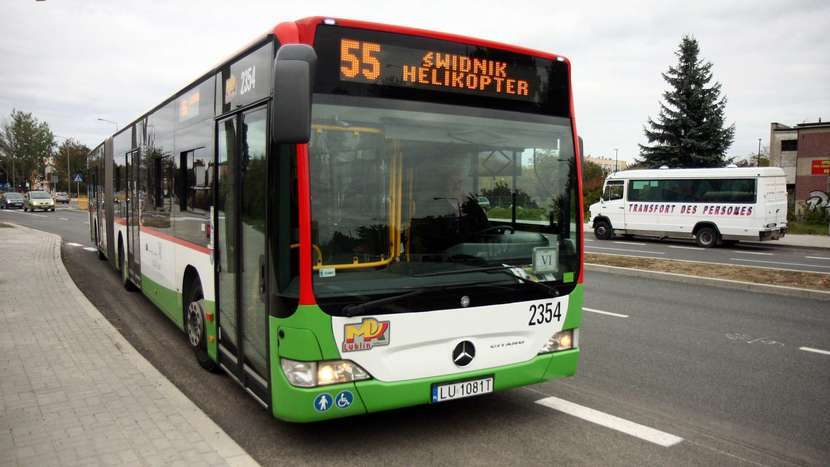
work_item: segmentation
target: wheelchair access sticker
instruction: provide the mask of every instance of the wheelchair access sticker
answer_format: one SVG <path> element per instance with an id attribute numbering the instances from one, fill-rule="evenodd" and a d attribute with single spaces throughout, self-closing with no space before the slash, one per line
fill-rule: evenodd
<path id="1" fill-rule="evenodd" d="M 313 401 L 314 408 L 319 412 L 324 412 L 330 409 L 332 405 L 333 400 L 331 395 L 327 393 L 322 393 L 315 397 Z"/>
<path id="2" fill-rule="evenodd" d="M 345 390 L 338 393 L 335 399 L 336 406 L 340 409 L 346 409 L 352 404 L 353 400 L 353 395 L 349 390 Z"/>

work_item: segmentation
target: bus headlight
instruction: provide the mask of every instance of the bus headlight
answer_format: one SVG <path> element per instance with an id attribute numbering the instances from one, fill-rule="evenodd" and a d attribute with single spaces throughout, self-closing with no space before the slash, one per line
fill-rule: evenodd
<path id="1" fill-rule="evenodd" d="M 301 387 L 312 387 L 370 379 L 370 375 L 361 367 L 353 362 L 346 360 L 311 362 L 296 361 L 282 358 L 281 363 L 282 370 L 291 385 Z"/>
<path id="2" fill-rule="evenodd" d="M 555 333 L 546 343 L 539 352 L 540 354 L 571 349 L 576 347 L 577 343 L 578 333 L 576 329 L 572 330 L 567 330 Z"/>

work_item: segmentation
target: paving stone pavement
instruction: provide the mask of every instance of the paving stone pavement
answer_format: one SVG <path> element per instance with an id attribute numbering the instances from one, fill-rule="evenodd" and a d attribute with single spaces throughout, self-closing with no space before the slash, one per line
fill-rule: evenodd
<path id="1" fill-rule="evenodd" d="M 60 258 L 60 240 L 58 236 L 26 228 L 0 224 L 0 466 L 181 465 L 258 465 L 247 453 L 133 348 L 81 293 L 67 273 Z"/>

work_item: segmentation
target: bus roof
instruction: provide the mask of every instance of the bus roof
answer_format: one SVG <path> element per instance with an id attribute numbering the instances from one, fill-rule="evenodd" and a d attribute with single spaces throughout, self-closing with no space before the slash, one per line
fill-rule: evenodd
<path id="1" fill-rule="evenodd" d="M 617 180 L 648 178 L 653 179 L 690 178 L 735 178 L 758 177 L 768 177 L 785 176 L 783 169 L 776 167 L 733 167 L 729 168 L 711 168 L 689 169 L 661 169 L 629 170 L 617 172 L 608 176 L 608 180 Z"/>

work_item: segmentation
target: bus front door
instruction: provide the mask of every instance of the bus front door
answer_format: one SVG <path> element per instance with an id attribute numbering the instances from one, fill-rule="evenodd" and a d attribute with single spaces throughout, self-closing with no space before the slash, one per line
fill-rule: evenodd
<path id="1" fill-rule="evenodd" d="M 602 198 L 603 213 L 608 217 L 613 229 L 620 230 L 626 228 L 624 191 L 624 181 L 609 180 L 606 185 Z"/>
<path id="2" fill-rule="evenodd" d="M 219 337 L 219 363 L 265 406 L 270 407 L 268 335 L 268 317 L 265 298 L 266 290 L 266 187 L 267 107 L 261 107 L 219 120 L 216 127 L 218 183 L 214 224 L 216 228 L 215 251 Z"/>

